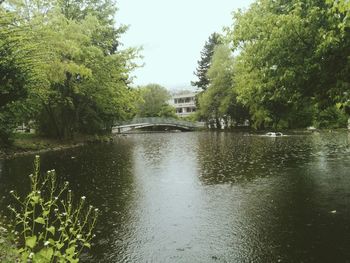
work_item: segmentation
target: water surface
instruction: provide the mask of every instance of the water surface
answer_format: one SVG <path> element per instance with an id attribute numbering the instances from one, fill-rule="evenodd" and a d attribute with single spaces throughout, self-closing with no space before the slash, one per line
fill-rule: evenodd
<path id="1" fill-rule="evenodd" d="M 61 181 L 68 180 L 77 196 L 86 195 L 89 202 L 102 210 L 96 230 L 97 235 L 92 250 L 84 256 L 82 262 L 350 262 L 350 135 L 345 132 L 300 135 L 272 138 L 233 133 L 192 132 L 188 133 L 136 134 L 118 138 L 114 143 L 108 144 L 91 145 L 64 151 L 42 154 L 42 170 L 56 169 Z M 8 202 L 7 193 L 11 188 L 22 192 L 27 191 L 28 180 L 27 175 L 31 173 L 33 155 L 0 162 L 0 190 L 3 196 L 0 203 L 3 208 Z"/>

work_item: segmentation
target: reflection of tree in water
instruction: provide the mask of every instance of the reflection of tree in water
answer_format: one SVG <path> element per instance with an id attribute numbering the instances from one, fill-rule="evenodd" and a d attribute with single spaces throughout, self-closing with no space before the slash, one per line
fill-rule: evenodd
<path id="1" fill-rule="evenodd" d="M 200 176 L 202 181 L 209 184 L 242 182 L 251 180 L 256 178 L 280 175 L 284 173 L 284 170 L 303 164 L 309 159 L 312 148 L 312 144 L 309 138 L 304 136 L 294 136 L 279 138 L 273 138 L 258 136 L 244 136 L 243 134 L 231 133 L 219 133 L 204 134 L 200 136 L 199 143 L 198 158 L 200 166 Z"/>
<path id="2" fill-rule="evenodd" d="M 166 156 L 169 149 L 169 142 L 170 141 L 165 138 L 164 134 L 159 133 L 158 135 L 154 134 L 142 135 L 135 135 L 139 137 L 137 141 L 136 150 L 135 148 L 134 154 L 139 155 L 135 158 L 140 158 L 144 161 L 150 166 L 155 166 L 155 167 L 161 163 L 161 162 Z"/>
<path id="3" fill-rule="evenodd" d="M 332 161 L 336 159 L 338 160 L 343 159 L 344 161 L 348 160 L 349 155 L 350 151 L 350 133 L 335 131 L 330 132 L 326 132 L 314 134 L 312 137 L 312 142 L 314 150 L 312 155 L 316 158 L 323 158 L 325 162 L 328 160 Z"/>
<path id="4" fill-rule="evenodd" d="M 130 207 L 132 206 L 134 191 L 133 160 L 133 153 L 135 146 L 130 140 L 121 139 L 115 143 L 99 147 L 95 150 L 87 150 L 86 157 L 82 157 L 83 163 L 79 163 L 84 167 L 78 172 L 79 176 L 74 184 L 79 185 L 79 181 L 84 182 L 81 186 L 82 190 L 89 193 L 88 199 L 96 201 L 95 206 L 100 208 L 102 212 L 98 219 L 96 242 L 83 262 L 109 262 L 112 255 L 115 256 L 111 251 L 124 251 L 126 247 L 122 240 L 124 233 L 129 231 L 125 228 L 126 222 L 130 222 Z"/>
<path id="5" fill-rule="evenodd" d="M 9 212 L 6 207 L 9 203 L 9 202 L 13 201 L 9 194 L 8 194 L 10 190 L 14 190 L 22 196 L 29 191 L 29 183 L 30 181 L 28 175 L 33 172 L 33 157 L 29 157 L 18 157 L 14 159 L 2 160 L 0 162 L 0 191 L 1 195 L 0 204 L 0 213 L 1 209 L 5 215 Z"/>
<path id="6" fill-rule="evenodd" d="M 243 241 L 249 240 L 248 247 L 254 247 L 255 251 L 254 255 L 259 257 L 258 261 L 269 262 L 300 262 L 304 261 L 313 262 L 342 262 L 350 256 L 349 250 L 345 249 L 350 234 L 348 224 L 350 214 L 347 208 L 349 203 L 346 198 L 350 184 L 348 177 L 350 159 L 349 152 L 349 139 L 346 133 L 330 134 L 326 133 L 278 138 L 270 138 L 253 136 L 247 137 L 231 134 L 213 133 L 208 136 L 204 134 L 200 137 L 198 155 L 200 170 L 200 180 L 204 183 L 216 188 L 219 183 L 250 182 L 244 185 L 237 183 L 232 185 L 231 191 L 234 196 L 230 202 L 233 207 L 239 203 L 241 209 L 232 214 L 232 218 L 238 217 L 237 222 L 243 222 L 242 227 L 247 227 L 243 232 L 241 226 L 236 234 Z M 222 199 L 218 206 L 225 204 L 226 200 Z M 268 177 L 268 180 L 252 180 Z"/>
<path id="7" fill-rule="evenodd" d="M 196 133 L 183 133 L 156 133 L 133 135 L 137 141 L 134 151 L 134 155 L 141 160 L 146 163 L 148 168 L 153 168 L 157 169 L 165 165 L 163 162 L 170 158 L 168 157 L 178 158 L 182 157 L 186 159 L 191 158 L 195 158 L 195 149 L 193 148 L 197 146 L 197 141 L 198 137 Z"/>

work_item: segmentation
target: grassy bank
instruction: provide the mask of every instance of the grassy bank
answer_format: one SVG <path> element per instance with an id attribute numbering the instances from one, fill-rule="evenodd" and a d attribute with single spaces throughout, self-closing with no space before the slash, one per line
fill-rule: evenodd
<path id="1" fill-rule="evenodd" d="M 16 133 L 14 136 L 14 141 L 12 145 L 5 147 L 0 147 L 0 158 L 9 158 L 14 157 L 19 155 L 39 153 L 41 152 L 58 150 L 81 146 L 88 143 L 105 142 L 112 140 L 111 136 L 103 135 L 105 136 L 89 135 L 78 135 L 72 139 L 60 140 L 41 137 L 37 135 L 33 134 L 23 133 Z"/>
<path id="2" fill-rule="evenodd" d="M 17 256 L 14 239 L 12 235 L 7 229 L 4 223 L 3 224 L 4 220 L 0 217 L 0 262 L 5 263 L 9 263 L 18 262 L 17 260 Z"/>

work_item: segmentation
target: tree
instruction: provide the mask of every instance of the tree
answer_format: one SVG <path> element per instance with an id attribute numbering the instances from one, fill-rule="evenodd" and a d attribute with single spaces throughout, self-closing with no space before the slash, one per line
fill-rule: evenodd
<path id="1" fill-rule="evenodd" d="M 106 55 L 105 51 L 94 44 L 94 32 L 100 30 L 100 25 L 95 17 L 89 16 L 84 20 L 77 22 L 61 17 L 62 24 L 57 31 L 50 30 L 53 42 L 49 44 L 55 52 L 56 58 L 47 67 L 50 85 L 49 90 L 42 99 L 43 109 L 40 116 L 40 130 L 45 134 L 60 138 L 73 136 L 75 132 L 86 133 L 93 133 L 108 132 L 116 119 L 125 119 L 132 110 L 132 98 L 131 93 L 127 86 L 128 70 L 126 66 L 133 55 L 132 51 L 124 51 Z M 56 26 L 55 22 L 52 26 Z"/>
<path id="2" fill-rule="evenodd" d="M 227 127 L 229 122 L 234 122 L 238 123 L 243 121 L 248 118 L 247 112 L 241 104 L 237 102 L 234 82 L 233 79 L 235 74 L 234 71 L 234 60 L 232 52 L 228 46 L 224 45 L 217 45 L 215 48 L 211 65 L 207 73 L 207 77 L 210 83 L 206 91 L 203 92 L 199 97 L 199 113 L 201 117 L 207 120 L 207 122 L 214 120 L 217 128 L 221 128 L 221 120 L 224 120 Z"/>
<path id="3" fill-rule="evenodd" d="M 168 102 L 171 97 L 169 91 L 163 87 L 157 84 L 150 84 L 139 88 L 140 100 L 137 106 L 137 115 L 140 117 L 175 117 L 175 108 L 171 107 Z"/>
<path id="4" fill-rule="evenodd" d="M 117 52 L 120 45 L 119 39 L 121 34 L 125 33 L 127 27 L 125 26 L 115 27 L 115 19 L 114 19 L 117 9 L 115 1 L 111 0 L 58 0 L 58 7 L 60 11 L 64 16 L 67 20 L 82 21 L 86 19 L 90 16 L 96 17 L 100 26 L 98 30 L 94 30 L 92 33 L 93 44 L 101 49 L 106 54 L 113 54 Z"/>
<path id="5" fill-rule="evenodd" d="M 345 58 L 349 56 L 349 52 L 350 38 L 349 34 L 350 24 L 349 18 L 350 12 L 350 5 L 349 1 L 341 0 L 337 1 L 333 0 L 327 0 L 327 4 L 328 2 L 332 8 L 330 11 L 330 17 L 332 18 L 333 26 L 333 31 L 324 38 L 325 41 L 324 50 L 328 50 L 328 53 L 332 54 L 336 58 L 342 58 L 343 63 L 338 63 L 338 67 L 334 71 L 333 77 L 337 79 L 336 86 L 336 91 L 331 94 L 335 96 L 338 108 L 342 109 L 342 110 L 348 117 L 348 126 L 350 123 L 350 84 L 349 71 L 350 67 L 349 65 L 349 61 Z M 330 67 L 334 67 L 334 63 L 332 63 Z"/>
<path id="6" fill-rule="evenodd" d="M 34 85 L 28 89 L 28 102 L 26 106 L 31 109 L 31 117 L 36 120 L 40 131 L 44 135 L 61 139 L 73 136 L 77 133 L 85 133 L 92 134 L 110 131 L 111 127 L 116 120 L 128 118 L 133 115 L 133 92 L 128 88 L 129 80 L 129 73 L 135 66 L 131 61 L 136 54 L 134 49 L 119 50 L 119 37 L 125 31 L 125 27 L 116 28 L 114 22 L 115 5 L 113 1 L 77 0 L 70 1 L 59 0 L 41 1 L 14 1 L 7 5 L 8 10 L 12 10 L 19 21 L 29 29 L 28 34 L 33 37 L 35 45 L 40 46 L 42 51 L 35 68 L 38 78 Z"/>
<path id="7" fill-rule="evenodd" d="M 11 136 L 17 123 L 22 121 L 24 116 L 25 111 L 23 105 L 24 101 L 28 95 L 28 90 L 36 81 L 36 75 L 35 68 L 38 64 L 37 59 L 40 52 L 38 46 L 33 43 L 35 39 L 28 32 L 28 27 L 20 23 L 14 11 L 7 11 L 4 7 L 0 6 L 0 93 L 0 144 L 9 144 L 11 141 Z"/>
<path id="8" fill-rule="evenodd" d="M 349 39 L 347 31 L 342 31 L 339 22 L 343 21 L 343 16 L 330 13 L 330 6 L 323 1 L 314 0 L 305 2 L 298 0 L 288 2 L 281 0 L 276 1 L 268 0 L 256 1 L 246 12 L 239 11 L 234 14 L 234 27 L 226 33 L 232 47 L 240 51 L 236 61 L 236 74 L 235 80 L 239 101 L 248 106 L 255 126 L 260 128 L 267 127 L 297 127 L 310 125 L 315 112 L 310 105 L 317 105 L 316 113 L 337 103 L 345 91 L 349 88 L 348 73 Z M 302 121 L 297 121 L 296 116 Z"/>
<path id="9" fill-rule="evenodd" d="M 222 42 L 221 40 L 221 36 L 217 33 L 213 33 L 206 42 L 202 51 L 201 52 L 201 58 L 198 62 L 198 66 L 196 70 L 197 71 L 193 73 L 197 76 L 198 80 L 197 81 L 193 81 L 192 80 L 191 85 L 203 90 L 206 90 L 209 84 L 209 80 L 207 76 L 207 73 L 209 68 L 211 64 L 212 57 L 214 53 L 215 46 L 216 46 Z"/>

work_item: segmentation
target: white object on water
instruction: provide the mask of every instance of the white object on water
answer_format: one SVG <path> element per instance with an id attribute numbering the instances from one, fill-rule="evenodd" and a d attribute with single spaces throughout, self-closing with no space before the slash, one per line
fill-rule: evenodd
<path id="1" fill-rule="evenodd" d="M 265 134 L 267 135 L 265 136 L 274 137 L 279 137 L 284 135 L 280 132 L 269 132 Z"/>
<path id="2" fill-rule="evenodd" d="M 311 131 L 316 131 L 317 130 L 314 126 L 310 126 L 306 128 L 308 129 L 306 130 Z"/>

